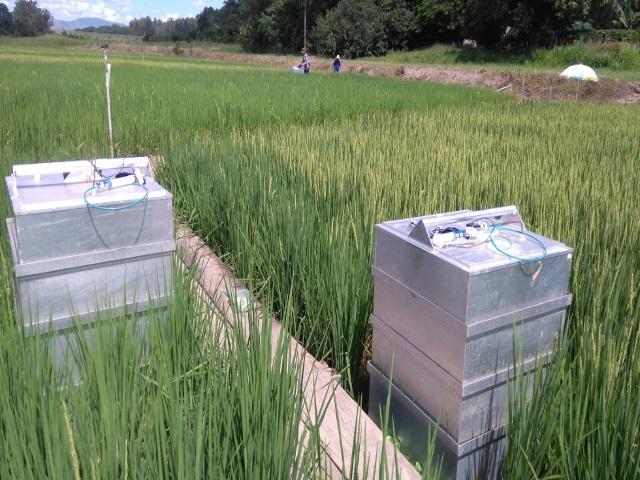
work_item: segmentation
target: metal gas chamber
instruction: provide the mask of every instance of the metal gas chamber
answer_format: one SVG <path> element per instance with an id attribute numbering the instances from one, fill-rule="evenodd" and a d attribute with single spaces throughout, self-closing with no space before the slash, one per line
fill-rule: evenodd
<path id="1" fill-rule="evenodd" d="M 420 417 L 429 417 L 459 448 L 451 452 L 452 459 L 472 442 L 478 456 L 483 452 L 483 442 L 491 443 L 494 451 L 507 418 L 507 382 L 518 365 L 525 373 L 548 361 L 555 342 L 561 332 L 572 297 L 568 290 L 573 250 L 566 245 L 527 230 L 515 206 L 478 211 L 467 210 L 386 222 L 376 225 L 374 235 L 374 256 L 372 269 L 374 289 L 372 365 L 369 370 L 378 380 L 372 383 L 371 398 L 385 398 L 379 390 L 380 385 L 392 378 L 394 389 L 407 397 Z M 460 462 L 454 471 L 470 473 L 467 467 Z"/>
<path id="2" fill-rule="evenodd" d="M 12 175 L 6 178 L 14 218 L 7 219 L 14 269 L 16 306 L 25 328 L 61 330 L 78 320 L 89 321 L 97 312 L 116 311 L 143 311 L 147 306 L 167 302 L 172 292 L 172 260 L 175 244 L 171 194 L 155 181 L 149 158 L 136 157 L 18 165 L 14 166 Z"/>

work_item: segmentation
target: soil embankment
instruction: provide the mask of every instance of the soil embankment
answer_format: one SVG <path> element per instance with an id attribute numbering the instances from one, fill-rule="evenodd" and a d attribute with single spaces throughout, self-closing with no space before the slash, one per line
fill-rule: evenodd
<path id="1" fill-rule="evenodd" d="M 377 76 L 404 78 L 410 80 L 484 87 L 500 92 L 513 95 L 522 100 L 544 101 L 563 100 L 575 100 L 617 103 L 627 105 L 640 103 L 640 82 L 636 82 L 606 77 L 601 77 L 600 82 L 577 82 L 560 78 L 557 73 L 547 72 L 512 72 L 481 68 L 462 68 L 438 66 L 425 66 L 377 63 L 369 63 L 362 61 L 343 61 L 343 72 Z M 176 49 L 165 45 L 131 45 L 118 43 L 109 46 L 110 51 L 125 53 L 136 53 L 145 55 L 180 56 L 277 68 L 289 68 L 295 61 L 291 56 L 240 54 L 210 51 L 197 48 Z M 331 61 L 325 59 L 312 59 L 314 71 L 331 71 Z M 84 49 L 98 49 L 98 44 L 80 47 Z"/>

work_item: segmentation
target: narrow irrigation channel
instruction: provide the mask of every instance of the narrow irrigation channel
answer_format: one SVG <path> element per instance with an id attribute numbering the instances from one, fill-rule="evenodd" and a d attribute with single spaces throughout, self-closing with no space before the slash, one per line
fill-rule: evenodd
<path id="1" fill-rule="evenodd" d="M 295 359 L 303 358 L 302 383 L 304 393 L 303 420 L 302 430 L 314 425 L 326 457 L 327 472 L 331 478 L 388 478 L 417 479 L 421 477 L 413 466 L 340 385 L 340 376 L 323 362 L 317 360 L 294 338 L 283 332 L 280 323 L 273 319 L 265 319 L 271 322 L 271 342 L 275 351 L 282 334 L 289 336 L 291 357 Z M 180 225 L 177 236 L 177 254 L 186 267 L 194 270 L 197 281 L 203 293 L 232 328 L 241 329 L 250 336 L 250 317 L 254 312 L 260 324 L 264 321 L 260 304 L 251 300 L 249 312 L 239 314 L 233 303 L 234 293 L 246 287 L 234 276 L 232 269 L 223 263 L 203 241 L 186 226 Z"/>

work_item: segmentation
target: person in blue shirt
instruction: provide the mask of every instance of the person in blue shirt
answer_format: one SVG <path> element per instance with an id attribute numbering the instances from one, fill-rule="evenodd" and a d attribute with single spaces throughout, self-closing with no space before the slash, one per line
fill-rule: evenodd
<path id="1" fill-rule="evenodd" d="M 334 73 L 338 73 L 340 72 L 341 64 L 340 55 L 336 55 L 336 56 L 333 62 L 333 71 Z"/>

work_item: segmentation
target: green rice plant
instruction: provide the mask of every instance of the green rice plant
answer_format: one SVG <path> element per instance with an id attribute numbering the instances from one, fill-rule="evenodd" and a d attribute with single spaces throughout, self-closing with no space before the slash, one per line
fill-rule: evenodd
<path id="1" fill-rule="evenodd" d="M 13 323 L 2 322 L 0 380 L 5 387 L 0 395 L 2 429 L 0 433 L 0 476 L 7 478 L 323 478 L 324 467 L 316 440 L 300 428 L 303 410 L 300 362 L 290 357 L 289 342 L 285 336 L 272 348 L 270 321 L 259 326 L 254 315 L 249 318 L 250 332 L 228 329 L 203 301 L 194 296 L 191 277 L 177 276 L 175 300 L 167 312 L 145 312 L 146 324 L 134 318 L 126 319 L 109 316 L 102 318 L 89 340 L 89 330 L 82 329 L 68 335 L 74 345 L 78 378 L 73 378 L 64 364 L 53 365 L 52 351 L 56 343 L 56 335 L 24 337 Z M 146 327 L 145 342 L 135 329 Z"/>
<path id="2" fill-rule="evenodd" d="M 381 221 L 436 212 L 517 204 L 530 229 L 560 240 L 575 248 L 571 289 L 575 299 L 567 323 L 567 341 L 531 402 L 515 398 L 511 412 L 510 447 L 505 467 L 508 477 L 626 478 L 637 476 L 639 424 L 636 400 L 640 376 L 638 368 L 640 229 L 636 214 L 640 125 L 637 108 L 611 105 L 522 103 L 484 90 L 351 76 L 314 75 L 306 78 L 261 69 L 170 58 L 142 59 L 135 55 L 114 56 L 114 122 L 118 154 L 162 153 L 167 160 L 159 178 L 173 192 L 177 213 L 273 303 L 273 310 L 316 356 L 326 359 L 344 375 L 345 383 L 356 395 L 366 388 L 365 362 L 369 356 L 370 270 L 373 225 Z M 197 449 L 184 451 L 179 447 L 203 436 L 208 440 L 200 455 L 207 456 L 216 443 L 178 412 L 202 411 L 216 419 L 199 380 L 200 363 L 181 351 L 191 352 L 200 344 L 187 330 L 185 343 L 165 348 L 162 357 L 172 358 L 147 377 L 154 380 L 137 387 L 142 407 L 130 412 L 129 421 L 143 426 L 144 435 L 123 432 L 125 422 L 112 426 L 118 447 L 108 446 L 92 425 L 109 417 L 92 406 L 76 421 L 76 403 L 67 402 L 68 422 L 59 403 L 42 399 L 32 372 L 17 372 L 22 354 L 15 346 L 2 385 L 13 385 L 0 405 L 17 412 L 18 397 L 29 399 L 24 417 L 19 413 L 13 430 L 27 447 L 6 465 L 24 465 L 18 473 L 60 471 L 73 478 L 75 461 L 67 453 L 49 458 L 46 453 L 63 441 L 70 446 L 68 429 L 87 428 L 86 443 L 73 438 L 81 474 L 106 455 L 112 461 L 132 449 L 155 460 L 136 468 L 144 475 L 184 472 Z M 88 52 L 46 51 L 13 45 L 0 51 L 0 163 L 6 175 L 12 163 L 95 157 L 105 153 L 101 58 Z M 0 235 L 0 312 L 12 319 L 11 271 L 5 232 Z M 246 438 L 241 420 L 238 429 L 223 427 L 248 446 L 245 459 L 259 458 L 260 472 L 283 472 L 256 453 L 260 442 L 268 442 L 266 426 L 259 438 Z M 223 455 L 210 473 L 249 474 Z M 107 370 L 107 359 L 91 373 L 104 392 L 130 391 L 133 387 L 111 388 L 112 379 L 98 381 L 98 371 Z M 243 419 L 263 404 L 261 398 L 242 403 Z M 9 328 L 1 334 L 6 347 L 20 343 Z M 219 377 L 244 386 L 259 378 Z M 39 431 L 47 414 L 53 417 L 45 437 Z M 10 215 L 7 200 L 2 196 L 0 214 Z M 58 384 L 51 373 L 41 384 Z M 148 420 L 149 411 L 164 421 Z M 231 386 L 224 395 L 240 395 Z"/>
<path id="3" fill-rule="evenodd" d="M 556 431 L 557 418 L 572 418 L 573 411 L 559 402 L 555 414 L 549 414 L 552 394 L 537 394 L 534 405 L 521 404 L 522 410 L 538 408 L 542 415 L 526 421 L 527 435 L 549 429 L 545 450 L 532 437 L 518 450 L 509 450 L 524 477 L 530 474 L 526 452 L 535 451 L 550 461 L 565 461 L 575 453 L 565 448 L 583 443 L 589 452 L 570 465 L 534 463 L 536 471 L 582 477 L 617 471 L 612 464 L 636 465 L 638 454 L 623 445 L 636 442 L 640 432 L 635 418 L 633 396 L 627 386 L 638 387 L 640 374 L 625 361 L 639 332 L 637 300 L 639 259 L 637 252 L 638 225 L 628 201 L 639 187 L 636 175 L 638 148 L 633 110 L 584 106 L 508 105 L 455 107 L 449 104 L 426 114 L 365 115 L 359 118 L 299 127 L 271 128 L 268 133 L 240 132 L 220 141 L 204 140 L 170 150 L 164 180 L 178 195 L 179 209 L 189 213 L 190 222 L 218 249 L 231 252 L 228 258 L 241 273 L 249 271 L 269 285 L 278 300 L 278 291 L 292 292 L 301 336 L 318 356 L 329 358 L 354 386 L 363 366 L 371 300 L 370 264 L 373 226 L 377 221 L 442 211 L 517 203 L 531 229 L 569 243 L 576 251 L 571 289 L 576 300 L 567 324 L 572 340 L 566 346 L 569 361 L 557 361 L 563 375 L 578 376 L 579 382 L 561 383 L 560 394 L 602 404 L 578 431 L 567 439 Z M 616 447 L 616 456 L 595 465 L 595 450 L 605 442 Z M 594 119 L 575 120 L 591 110 Z M 179 174 L 190 168 L 197 171 L 192 177 Z M 595 120 L 606 111 L 610 122 Z M 219 180 L 213 189 L 206 179 Z M 620 300 L 612 303 L 612 288 Z M 567 424 L 565 429 L 576 428 L 575 422 Z M 603 422 L 614 423 L 603 431 Z"/>
<path id="4" fill-rule="evenodd" d="M 637 268 L 625 263 L 619 269 L 606 287 L 606 303 L 598 313 L 600 321 L 581 325 L 583 331 L 575 331 L 567 343 L 572 347 L 558 350 L 553 366 L 547 367 L 545 377 L 538 370 L 531 399 L 526 396 L 526 385 L 521 376 L 515 379 L 515 388 L 510 397 L 509 451 L 505 461 L 504 478 L 544 477 L 549 478 L 637 478 L 640 474 L 640 459 L 635 448 L 640 438 L 640 405 L 630 400 L 638 391 L 638 368 L 640 364 L 638 299 Z M 609 312 L 624 320 L 615 323 Z"/>

